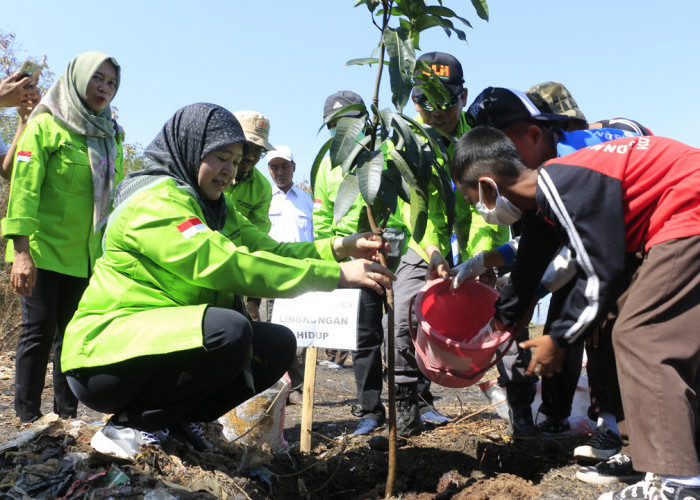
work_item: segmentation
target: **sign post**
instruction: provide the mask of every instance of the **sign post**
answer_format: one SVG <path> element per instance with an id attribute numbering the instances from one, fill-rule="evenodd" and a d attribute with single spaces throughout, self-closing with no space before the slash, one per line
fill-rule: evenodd
<path id="1" fill-rule="evenodd" d="M 288 326 L 296 335 L 298 347 L 307 347 L 304 374 L 300 450 L 306 453 L 310 452 L 312 443 L 311 432 L 313 420 L 313 401 L 315 390 L 317 348 L 326 348 L 348 350 L 356 350 L 357 344 L 356 334 L 359 297 L 359 289 L 338 289 L 331 292 L 310 292 L 292 299 L 275 299 L 271 322 Z"/>

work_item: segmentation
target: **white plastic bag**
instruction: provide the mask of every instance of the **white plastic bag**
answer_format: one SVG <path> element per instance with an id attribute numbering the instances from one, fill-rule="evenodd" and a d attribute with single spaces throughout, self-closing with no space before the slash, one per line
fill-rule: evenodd
<path id="1" fill-rule="evenodd" d="M 587 411 L 590 404 L 590 400 L 588 382 L 587 376 L 581 375 L 579 379 L 572 404 L 571 414 L 568 419 L 570 426 L 570 430 L 571 436 L 586 435 L 595 432 L 595 422 L 588 418 Z M 478 384 L 480 388 L 486 397 L 492 404 L 502 402 L 496 405 L 494 409 L 500 417 L 509 422 L 508 406 L 506 401 L 506 393 L 505 389 L 497 385 L 497 381 L 489 381 Z M 541 380 L 536 384 L 537 392 L 532 405 L 533 418 L 536 424 L 545 419 L 545 415 L 539 413 L 538 411 L 541 404 Z"/>
<path id="2" fill-rule="evenodd" d="M 217 420 L 223 427 L 222 431 L 224 438 L 230 442 L 236 441 L 249 446 L 261 447 L 267 444 L 274 453 L 288 448 L 288 444 L 283 435 L 285 407 L 290 388 L 290 382 L 286 375 L 269 388 L 234 408 Z"/>

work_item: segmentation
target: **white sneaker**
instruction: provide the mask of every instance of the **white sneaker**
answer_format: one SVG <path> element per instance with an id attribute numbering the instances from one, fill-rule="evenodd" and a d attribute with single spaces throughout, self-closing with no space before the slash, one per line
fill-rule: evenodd
<path id="1" fill-rule="evenodd" d="M 323 365 L 329 368 L 334 369 L 341 369 L 344 367 L 342 366 L 329 360 L 325 360 L 318 363 L 319 365 Z"/>
<path id="2" fill-rule="evenodd" d="M 123 458 L 134 458 L 139 452 L 142 445 L 160 445 L 160 441 L 155 434 L 128 427 L 118 426 L 111 421 L 97 431 L 91 440 L 91 446 L 98 452 Z"/>

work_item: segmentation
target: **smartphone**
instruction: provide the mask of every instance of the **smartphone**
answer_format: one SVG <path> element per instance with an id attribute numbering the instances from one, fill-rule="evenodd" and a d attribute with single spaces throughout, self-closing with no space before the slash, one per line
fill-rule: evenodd
<path id="1" fill-rule="evenodd" d="M 31 77 L 33 83 L 27 86 L 31 86 L 37 82 L 40 74 L 42 70 L 41 66 L 26 59 L 20 68 L 19 72 L 21 78 L 26 77 Z"/>

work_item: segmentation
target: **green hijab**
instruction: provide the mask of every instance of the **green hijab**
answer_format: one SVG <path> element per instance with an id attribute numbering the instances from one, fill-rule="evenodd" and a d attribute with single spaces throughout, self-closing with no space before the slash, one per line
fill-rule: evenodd
<path id="1" fill-rule="evenodd" d="M 84 102 L 89 82 L 95 72 L 103 62 L 110 61 L 117 70 L 117 91 L 120 83 L 120 68 L 116 60 L 107 54 L 93 51 L 84 53 L 71 60 L 63 73 L 49 90 L 31 116 L 49 112 L 58 123 L 70 130 L 86 137 L 90 165 L 93 183 L 93 229 L 97 233 L 106 223 L 114 193 L 115 163 L 117 152 L 115 139 L 116 123 L 112 117 L 111 105 L 99 112 L 92 111 Z"/>

